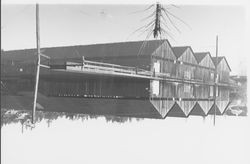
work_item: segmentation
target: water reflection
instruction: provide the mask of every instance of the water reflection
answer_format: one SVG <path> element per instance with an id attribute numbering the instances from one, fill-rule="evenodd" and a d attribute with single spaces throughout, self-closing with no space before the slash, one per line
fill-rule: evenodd
<path id="1" fill-rule="evenodd" d="M 106 115 L 106 116 L 82 114 L 74 113 L 58 112 L 54 112 L 36 111 L 36 118 L 35 122 L 38 123 L 44 120 L 45 120 L 49 128 L 53 121 L 64 117 L 69 120 L 75 121 L 76 120 L 80 120 L 83 122 L 86 120 L 92 119 L 96 119 L 101 117 L 105 117 L 106 122 L 119 123 L 131 122 L 133 120 L 139 121 L 144 119 L 140 118 L 124 117 L 112 116 Z M 31 130 L 36 127 L 31 123 L 32 113 L 32 111 L 28 110 L 23 110 L 5 109 L 1 109 L 1 128 L 6 125 L 11 124 L 20 123 L 22 126 L 22 133 L 24 128 L 27 129 L 31 129 Z"/>

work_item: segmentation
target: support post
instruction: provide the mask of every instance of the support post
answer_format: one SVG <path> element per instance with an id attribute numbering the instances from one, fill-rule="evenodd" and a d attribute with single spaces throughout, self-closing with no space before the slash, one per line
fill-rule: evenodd
<path id="1" fill-rule="evenodd" d="M 36 4 L 36 36 L 37 52 L 37 58 L 38 56 L 37 64 L 35 85 L 34 98 L 32 114 L 32 124 L 36 123 L 35 122 L 36 105 L 37 99 L 38 86 L 39 82 L 40 66 L 40 36 L 39 19 L 39 6 L 40 5 Z"/>
<path id="2" fill-rule="evenodd" d="M 85 59 L 83 55 L 82 57 L 82 70 L 83 70 L 85 63 Z"/>
<path id="3" fill-rule="evenodd" d="M 216 36 L 216 54 L 215 69 L 214 84 L 214 125 L 215 127 L 216 112 L 217 108 L 216 107 L 216 100 L 217 92 L 216 94 L 217 88 L 216 90 L 217 86 L 217 77 L 218 79 L 217 72 L 218 58 L 218 36 Z"/>

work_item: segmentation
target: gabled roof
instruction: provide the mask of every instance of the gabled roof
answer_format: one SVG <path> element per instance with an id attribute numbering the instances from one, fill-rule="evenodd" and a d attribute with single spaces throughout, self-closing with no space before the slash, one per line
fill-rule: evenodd
<path id="1" fill-rule="evenodd" d="M 83 56 L 87 58 L 96 57 L 104 57 L 102 58 L 109 57 L 131 56 L 135 56 L 138 55 L 139 51 L 142 46 L 144 42 L 146 43 L 141 52 L 140 55 L 150 55 L 161 45 L 166 41 L 169 42 L 166 40 L 150 40 L 148 41 L 136 41 L 130 42 L 108 43 L 103 44 L 83 45 L 70 46 L 56 47 L 41 48 L 42 53 L 46 55 L 51 57 L 51 59 L 75 58 L 79 58 Z M 36 49 L 25 49 L 23 50 L 19 50 L 5 51 L 1 56 L 8 59 L 8 58 L 12 59 L 15 58 L 15 60 L 26 60 L 26 59 L 30 60 L 29 58 L 33 56 L 35 57 L 36 51 Z"/>
<path id="2" fill-rule="evenodd" d="M 224 57 L 223 56 L 219 56 L 221 57 L 218 57 L 218 63 L 216 64 L 219 64 Z M 216 63 L 216 57 L 212 57 L 212 59 L 214 63 L 215 65 Z"/>
<path id="3" fill-rule="evenodd" d="M 206 57 L 207 53 L 208 52 L 197 52 L 199 53 L 194 53 L 194 56 L 197 62 L 198 63 L 199 63 Z"/>
<path id="4" fill-rule="evenodd" d="M 224 56 L 220 56 L 219 58 L 218 56 L 218 62 L 217 64 L 218 66 L 223 59 L 225 60 L 228 67 L 231 72 L 231 69 L 225 57 Z M 213 60 L 214 65 L 216 65 L 216 57 L 212 57 L 212 62 Z"/>
<path id="5" fill-rule="evenodd" d="M 211 52 L 196 52 L 198 53 L 194 53 L 195 58 L 198 64 L 208 55 L 209 55 L 209 56 L 212 61 L 213 66 L 214 66 L 214 62 L 210 53 Z"/>
<path id="6" fill-rule="evenodd" d="M 191 47 L 188 46 L 184 46 L 180 47 L 172 47 L 172 49 L 177 59 L 178 58 L 181 56 L 182 56 L 183 53 L 189 48 Z"/>

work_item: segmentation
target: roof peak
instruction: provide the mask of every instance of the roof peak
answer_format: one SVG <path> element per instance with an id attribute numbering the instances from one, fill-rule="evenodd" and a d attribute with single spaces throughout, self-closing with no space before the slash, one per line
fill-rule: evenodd
<path id="1" fill-rule="evenodd" d="M 172 49 L 177 59 L 178 58 L 189 48 L 192 48 L 189 46 L 179 46 L 177 47 L 172 47 Z"/>
<path id="2" fill-rule="evenodd" d="M 228 62 L 227 61 L 225 56 L 218 56 L 218 61 L 217 65 L 224 59 L 225 60 L 227 65 L 228 65 L 229 70 L 231 71 L 231 69 Z M 212 61 L 214 62 L 214 65 L 216 65 L 216 57 L 212 57 Z"/>

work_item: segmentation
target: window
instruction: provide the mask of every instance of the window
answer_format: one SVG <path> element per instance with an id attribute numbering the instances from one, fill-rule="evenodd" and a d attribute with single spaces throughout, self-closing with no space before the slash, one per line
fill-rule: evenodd
<path id="1" fill-rule="evenodd" d="M 209 92 L 209 96 L 211 97 L 215 96 L 213 94 L 213 88 L 214 90 L 213 86 L 210 86 Z"/>
<path id="2" fill-rule="evenodd" d="M 153 88 L 152 92 L 153 94 L 158 95 L 159 95 L 159 88 L 160 90 L 159 85 L 159 81 L 155 80 L 152 82 L 152 90 Z"/>
<path id="3" fill-rule="evenodd" d="M 217 74 L 216 82 L 217 84 L 220 80 L 221 81 L 219 74 Z"/>
<path id="4" fill-rule="evenodd" d="M 160 62 L 158 61 L 156 62 L 154 62 L 154 66 L 153 69 L 154 67 L 154 72 L 159 73 L 160 71 Z"/>
<path id="5" fill-rule="evenodd" d="M 216 88 L 216 95 L 218 98 L 219 94 L 219 90 L 217 86 Z"/>
<path id="6" fill-rule="evenodd" d="M 214 96 L 214 86 L 210 86 L 210 89 L 209 94 L 210 92 L 209 96 L 212 97 Z M 220 96 L 219 95 L 219 91 L 221 91 L 217 88 L 219 87 L 216 87 L 216 97 Z"/>
<path id="7" fill-rule="evenodd" d="M 210 73 L 210 79 L 213 80 L 214 78 L 214 73 Z"/>
<path id="8" fill-rule="evenodd" d="M 191 86 L 187 84 L 184 84 L 184 92 L 186 93 L 190 93 L 191 89 Z"/>
<path id="9" fill-rule="evenodd" d="M 184 78 L 187 79 L 191 79 L 191 72 L 189 71 L 184 71 Z"/>

